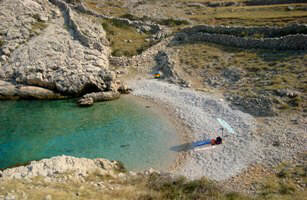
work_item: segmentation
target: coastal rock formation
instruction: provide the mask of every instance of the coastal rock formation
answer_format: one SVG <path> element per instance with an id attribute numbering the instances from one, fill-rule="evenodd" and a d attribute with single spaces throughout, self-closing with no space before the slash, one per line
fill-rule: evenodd
<path id="1" fill-rule="evenodd" d="M 17 179 L 22 178 L 31 178 L 37 176 L 51 177 L 61 173 L 74 172 L 73 174 L 77 176 L 85 176 L 89 173 L 97 171 L 101 174 L 112 174 L 113 170 L 117 170 L 120 169 L 120 164 L 116 161 L 110 161 L 105 159 L 99 158 L 93 160 L 84 158 L 77 158 L 69 156 L 65 156 L 61 156 L 53 157 L 49 159 L 45 159 L 38 161 L 32 161 L 29 165 L 13 168 L 7 169 L 1 172 L 1 178 L 13 178 Z"/>
<path id="2" fill-rule="evenodd" d="M 27 99 L 61 99 L 66 98 L 66 97 L 62 95 L 51 90 L 39 87 L 33 86 L 16 86 L 10 83 L 6 82 L 0 80 L 0 100 L 8 100 Z"/>
<path id="3" fill-rule="evenodd" d="M 107 101 L 114 100 L 120 98 L 120 93 L 115 91 L 107 91 L 109 92 L 104 92 L 90 93 L 83 96 L 78 102 L 79 105 L 82 106 L 89 106 L 93 105 L 94 102 Z"/>
<path id="4" fill-rule="evenodd" d="M 33 86 L 44 88 L 69 96 L 79 96 L 86 93 L 112 90 L 111 86 L 115 79 L 115 74 L 108 69 L 109 65 L 108 57 L 110 52 L 106 38 L 106 34 L 101 25 L 95 23 L 92 19 L 82 16 L 71 9 L 64 1 L 58 0 L 43 1 L 41 0 L 29 0 L 25 1 L 17 0 L 5 0 L 0 2 L 0 20 L 6 23 L 1 23 L 0 28 L 0 35 L 1 47 L 0 60 L 1 65 L 0 78 L 7 81 L 17 84 Z M 29 96 L 24 88 L 18 92 L 13 92 L 11 86 L 7 89 L 16 96 L 21 95 L 17 98 L 22 98 Z M 40 92 L 45 92 L 45 90 L 36 90 L 36 93 Z M 42 95 L 42 99 L 45 96 L 49 99 L 49 95 Z"/>

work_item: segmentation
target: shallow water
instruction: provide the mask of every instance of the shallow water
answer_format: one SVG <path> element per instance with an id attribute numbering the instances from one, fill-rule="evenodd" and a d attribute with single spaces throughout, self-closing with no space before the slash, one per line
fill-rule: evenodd
<path id="1" fill-rule="evenodd" d="M 129 170 L 140 170 L 152 167 L 159 169 L 164 169 L 171 166 L 175 159 L 176 153 L 170 150 L 171 147 L 179 144 L 180 139 L 174 127 L 167 117 L 162 114 L 154 107 L 146 108 L 147 104 L 132 97 L 127 96 L 117 100 L 109 102 L 96 103 L 93 107 L 85 108 L 76 107 L 75 100 L 45 101 L 0 101 L 0 168 L 4 168 L 30 161 L 64 154 L 79 157 L 95 158 L 101 157 L 113 160 L 121 160 Z"/>

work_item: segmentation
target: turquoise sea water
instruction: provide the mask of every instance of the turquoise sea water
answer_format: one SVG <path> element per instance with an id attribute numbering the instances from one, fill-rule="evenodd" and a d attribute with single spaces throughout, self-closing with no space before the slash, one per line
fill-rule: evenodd
<path id="1" fill-rule="evenodd" d="M 171 147 L 179 144 L 179 139 L 175 129 L 169 121 L 167 117 L 154 110 L 154 107 L 146 108 L 144 103 L 137 102 L 135 98 L 129 97 L 124 97 L 118 100 L 108 102 L 96 103 L 93 107 L 85 108 L 80 108 L 76 106 L 75 100 L 45 101 L 0 101 L 0 168 L 4 168 L 34 160 L 65 154 L 80 157 L 94 158 L 101 157 L 113 160 L 119 160 L 123 162 L 128 169 L 139 170 L 151 167 L 159 169 L 164 169 L 169 166 L 175 159 L 176 153 L 170 150 Z"/>

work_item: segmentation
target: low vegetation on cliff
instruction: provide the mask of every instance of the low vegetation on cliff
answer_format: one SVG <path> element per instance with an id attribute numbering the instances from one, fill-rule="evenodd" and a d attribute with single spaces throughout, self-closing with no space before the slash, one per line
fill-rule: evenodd
<path id="1" fill-rule="evenodd" d="M 167 174 L 162 174 L 155 172 L 143 173 L 137 174 L 117 171 L 114 175 L 102 174 L 97 170 L 80 179 L 76 179 L 72 172 L 67 172 L 58 174 L 51 178 L 49 177 L 37 176 L 29 179 L 9 179 L 1 180 L 0 185 L 0 198 L 23 199 L 72 199 L 76 198 L 81 199 L 126 199 L 149 200 L 173 200 L 177 199 L 188 200 L 210 200 L 278 200 L 302 200 L 307 194 L 304 189 L 306 186 L 306 168 L 302 165 L 293 166 L 284 164 L 276 169 L 276 173 L 266 177 L 264 176 L 261 181 L 253 183 L 258 188 L 255 194 L 243 194 L 226 190 L 221 185 L 203 178 L 198 180 L 189 181 L 180 176 L 174 177 Z"/>
<path id="2" fill-rule="evenodd" d="M 226 47 L 218 45 L 202 43 L 197 43 L 193 44 L 183 44 L 175 48 L 179 50 L 180 63 L 187 76 L 199 79 L 199 87 L 216 88 L 224 91 L 230 95 L 236 95 L 246 97 L 255 97 L 263 95 L 267 96 L 274 105 L 279 111 L 290 110 L 302 111 L 306 106 L 307 99 L 306 95 L 306 67 L 307 55 L 299 51 L 280 51 L 258 50 L 248 50 Z"/>
<path id="3" fill-rule="evenodd" d="M 115 56 L 131 56 L 136 55 L 142 52 L 143 48 L 150 46 L 150 34 L 139 32 L 138 33 L 137 29 L 120 21 L 115 19 L 111 20 L 102 20 L 102 25 L 104 29 L 105 29 L 107 33 L 107 37 L 110 42 L 110 45 L 112 49 L 112 55 Z"/>

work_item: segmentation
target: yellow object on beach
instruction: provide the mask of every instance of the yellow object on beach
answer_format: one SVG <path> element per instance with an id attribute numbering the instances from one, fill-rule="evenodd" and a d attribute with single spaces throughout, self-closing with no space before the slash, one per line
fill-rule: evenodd
<path id="1" fill-rule="evenodd" d="M 156 78 L 160 78 L 161 75 L 158 73 L 157 73 L 153 76 Z"/>

